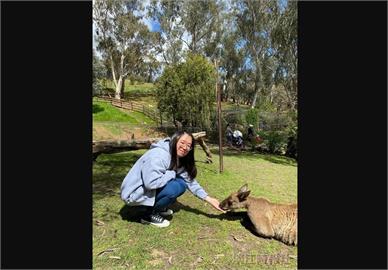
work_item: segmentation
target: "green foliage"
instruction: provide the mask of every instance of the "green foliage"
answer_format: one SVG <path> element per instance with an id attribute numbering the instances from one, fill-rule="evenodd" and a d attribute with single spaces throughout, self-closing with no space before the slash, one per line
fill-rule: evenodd
<path id="1" fill-rule="evenodd" d="M 225 119 L 227 122 L 232 124 L 244 126 L 244 116 L 243 112 L 237 112 L 235 113 L 231 113 L 226 115 Z"/>
<path id="2" fill-rule="evenodd" d="M 275 130 L 270 130 L 272 131 L 260 131 L 259 133 L 260 137 L 264 140 L 263 143 L 268 149 L 270 153 L 279 154 L 285 154 L 287 146 L 288 138 L 288 136 L 287 132 Z"/>
<path id="3" fill-rule="evenodd" d="M 103 79 L 106 75 L 106 71 L 104 66 L 101 62 L 101 60 L 96 57 L 94 50 L 93 51 L 93 78 L 92 80 L 93 96 L 96 95 L 100 94 L 103 88 Z"/>
<path id="4" fill-rule="evenodd" d="M 259 125 L 259 114 L 258 116 L 259 111 L 257 109 L 253 108 L 248 110 L 245 116 L 246 123 L 247 125 L 252 124 L 254 126 L 254 130 L 258 130 L 257 129 Z"/>
<path id="5" fill-rule="evenodd" d="M 297 138 L 297 123 L 296 114 L 292 113 L 277 113 L 259 112 L 259 117 L 260 129 L 259 136 L 264 140 L 260 147 L 267 149 L 270 153 L 284 154 L 296 158 L 297 152 L 296 146 Z"/>
<path id="6" fill-rule="evenodd" d="M 175 121 L 179 121 L 185 126 L 191 126 L 207 128 L 211 127 L 211 118 L 215 96 L 214 92 L 215 84 L 215 74 L 214 67 L 202 56 L 193 54 L 189 54 L 185 62 L 167 67 L 160 78 L 157 83 L 156 97 L 159 110 L 166 113 Z"/>
<path id="7" fill-rule="evenodd" d="M 288 139 L 287 146 L 286 155 L 294 158 L 297 159 L 297 145 L 298 133 L 298 129 L 296 117 L 296 114 L 291 117 L 293 117 L 292 122 L 288 128 Z"/>

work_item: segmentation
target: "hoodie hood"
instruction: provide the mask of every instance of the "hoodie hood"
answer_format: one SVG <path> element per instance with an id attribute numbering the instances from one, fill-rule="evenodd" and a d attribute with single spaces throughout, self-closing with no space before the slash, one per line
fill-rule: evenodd
<path id="1" fill-rule="evenodd" d="M 151 144 L 150 149 L 156 148 L 160 148 L 168 152 L 169 154 L 170 152 L 170 144 L 171 138 L 167 137 L 167 138 L 161 140 L 157 142 Z"/>

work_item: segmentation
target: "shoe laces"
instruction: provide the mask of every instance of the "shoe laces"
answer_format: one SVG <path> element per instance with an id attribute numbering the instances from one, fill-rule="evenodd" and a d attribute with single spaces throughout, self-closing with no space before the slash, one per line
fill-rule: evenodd
<path id="1" fill-rule="evenodd" d="M 163 222 L 164 220 L 164 218 L 158 214 L 154 214 L 152 215 L 151 216 L 151 220 L 155 221 L 159 223 Z"/>

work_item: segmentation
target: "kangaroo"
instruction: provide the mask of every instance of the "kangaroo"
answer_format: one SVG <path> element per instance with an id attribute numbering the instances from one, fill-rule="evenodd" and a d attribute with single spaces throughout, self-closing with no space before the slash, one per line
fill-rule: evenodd
<path id="1" fill-rule="evenodd" d="M 247 213 L 254 227 L 254 230 L 261 236 L 277 239 L 289 245 L 297 245 L 297 204 L 289 204 L 291 205 L 271 203 L 266 198 L 260 198 L 248 197 L 251 191 L 247 189 L 249 185 L 245 184 L 238 191 L 233 193 L 219 204 L 223 210 L 231 210 L 231 211 L 242 208 L 247 208 Z"/>

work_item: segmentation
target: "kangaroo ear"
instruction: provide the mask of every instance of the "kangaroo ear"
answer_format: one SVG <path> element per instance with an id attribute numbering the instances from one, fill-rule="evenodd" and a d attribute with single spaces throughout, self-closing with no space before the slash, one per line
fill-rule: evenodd
<path id="1" fill-rule="evenodd" d="M 240 193 L 248 191 L 248 184 L 244 184 L 238 191 L 238 193 Z"/>
<path id="2" fill-rule="evenodd" d="M 238 196 L 239 200 L 242 201 L 246 200 L 246 199 L 249 195 L 251 191 L 249 190 L 245 192 L 241 192 L 241 193 L 239 192 L 237 196 Z"/>

